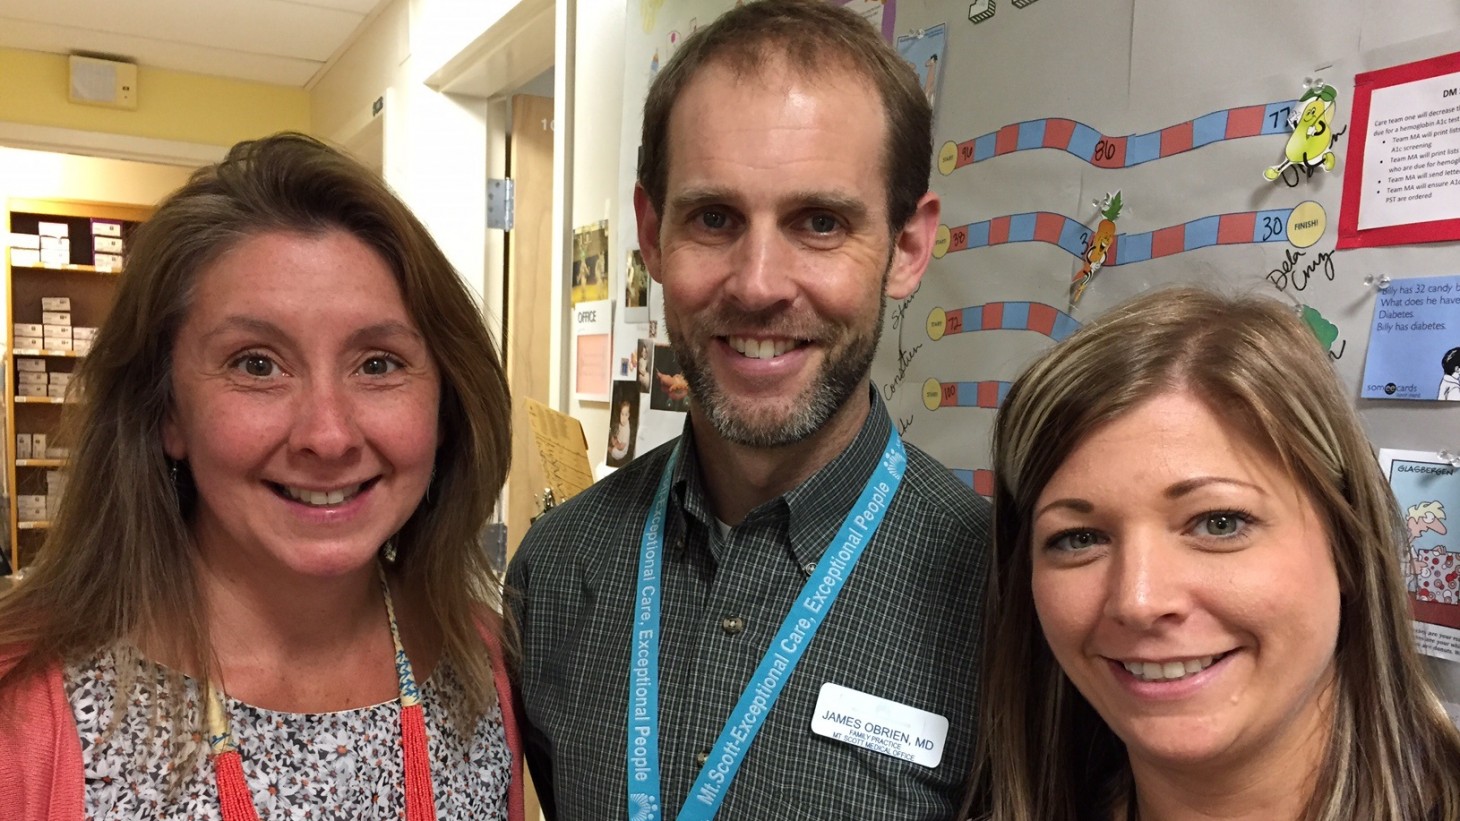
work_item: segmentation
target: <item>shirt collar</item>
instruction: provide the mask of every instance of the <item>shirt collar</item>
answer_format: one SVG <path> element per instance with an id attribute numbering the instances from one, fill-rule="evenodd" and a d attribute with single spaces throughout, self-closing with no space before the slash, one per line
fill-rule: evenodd
<path id="1" fill-rule="evenodd" d="M 871 400 L 869 412 L 858 434 L 842 453 L 792 490 L 755 508 L 745 519 L 748 523 L 767 516 L 788 515 L 792 555 L 801 565 L 814 565 L 836 534 L 847 513 L 860 495 L 868 479 L 879 463 L 891 429 L 891 423 L 885 405 L 875 389 L 869 387 Z M 681 453 L 671 480 L 675 500 L 684 513 L 707 527 L 713 527 L 715 521 L 702 480 L 691 424 L 687 416 L 681 439 Z"/>

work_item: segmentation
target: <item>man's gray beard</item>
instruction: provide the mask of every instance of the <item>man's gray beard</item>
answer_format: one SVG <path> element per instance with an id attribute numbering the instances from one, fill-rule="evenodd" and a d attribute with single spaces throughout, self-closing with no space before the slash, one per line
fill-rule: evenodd
<path id="1" fill-rule="evenodd" d="M 795 399 L 789 416 L 782 425 L 763 425 L 734 414 L 731 402 L 715 381 L 707 364 L 696 357 L 689 344 L 671 327 L 669 331 L 670 342 L 694 398 L 707 419 L 720 437 L 733 444 L 758 448 L 773 448 L 800 442 L 820 430 L 846 404 L 870 370 L 882 329 L 886 303 L 884 297 L 879 305 L 877 321 L 871 335 L 854 336 L 851 345 L 839 360 L 833 360 L 829 349 L 827 360 L 803 394 Z"/>

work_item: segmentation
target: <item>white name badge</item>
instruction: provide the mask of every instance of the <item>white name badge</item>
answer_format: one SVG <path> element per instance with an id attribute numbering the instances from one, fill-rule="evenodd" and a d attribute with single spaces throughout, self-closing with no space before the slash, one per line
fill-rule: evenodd
<path id="1" fill-rule="evenodd" d="M 814 733 L 931 768 L 937 767 L 942 760 L 949 720 L 936 714 L 828 682 L 821 686 L 811 725 Z"/>

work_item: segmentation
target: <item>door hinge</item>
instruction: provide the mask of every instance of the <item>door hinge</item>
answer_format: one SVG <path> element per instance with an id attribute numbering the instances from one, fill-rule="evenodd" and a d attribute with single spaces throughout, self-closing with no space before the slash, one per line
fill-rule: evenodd
<path id="1" fill-rule="evenodd" d="M 487 228 L 508 231 L 513 230 L 515 215 L 515 187 L 513 179 L 488 179 L 487 184 Z"/>

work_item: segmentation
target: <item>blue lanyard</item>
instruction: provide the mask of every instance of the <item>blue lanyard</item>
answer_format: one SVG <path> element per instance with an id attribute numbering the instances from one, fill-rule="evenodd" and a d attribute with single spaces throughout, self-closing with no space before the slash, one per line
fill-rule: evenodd
<path id="1" fill-rule="evenodd" d="M 803 588 L 720 733 L 676 821 L 708 821 L 714 817 L 751 744 L 865 549 L 880 525 L 887 507 L 900 485 L 906 464 L 905 450 L 896 429 L 892 429 L 881 462 Z M 658 733 L 659 645 L 664 525 L 670 485 L 681 448 L 676 447 L 663 471 L 642 535 L 632 646 L 627 733 L 628 821 L 661 821 Z"/>

